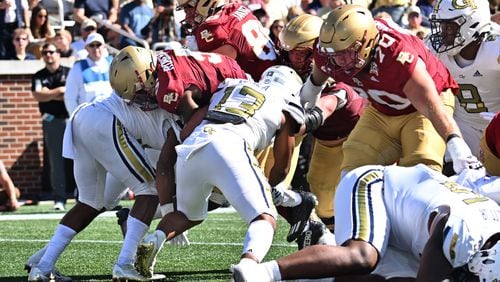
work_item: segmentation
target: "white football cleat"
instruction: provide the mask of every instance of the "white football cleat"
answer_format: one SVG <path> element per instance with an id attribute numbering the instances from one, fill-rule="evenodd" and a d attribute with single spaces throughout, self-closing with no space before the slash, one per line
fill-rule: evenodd
<path id="1" fill-rule="evenodd" d="M 121 265 L 115 264 L 113 268 L 112 281 L 151 281 L 165 279 L 165 275 L 157 274 L 153 275 L 152 277 L 146 277 L 140 274 L 135 268 L 133 264 Z"/>
<path id="2" fill-rule="evenodd" d="M 68 277 L 61 275 L 58 271 L 54 269 L 54 270 L 48 273 L 43 273 L 38 267 L 34 266 L 33 266 L 30 271 L 28 278 L 28 282 L 69 282 L 74 281 L 69 277 Z"/>
<path id="3" fill-rule="evenodd" d="M 163 232 L 156 231 L 144 237 L 138 248 L 137 252 L 137 256 L 135 266 L 139 273 L 144 276 L 149 278 L 153 277 L 154 271 L 154 267 L 156 262 L 156 258 L 163 245 L 165 241 L 165 236 Z"/>

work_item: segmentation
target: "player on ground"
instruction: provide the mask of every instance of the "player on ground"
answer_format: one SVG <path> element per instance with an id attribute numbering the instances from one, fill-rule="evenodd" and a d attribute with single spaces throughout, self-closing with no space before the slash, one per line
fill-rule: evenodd
<path id="1" fill-rule="evenodd" d="M 52 275 L 59 281 L 71 281 L 71 279 L 60 275 L 54 267 L 56 261 L 75 235 L 88 226 L 102 211 L 111 209 L 116 206 L 125 187 L 129 187 L 135 193 L 135 201 L 127 221 L 127 230 L 122 249 L 113 270 L 113 279 L 132 279 L 140 281 L 147 278 L 140 275 L 134 268 L 135 256 L 139 242 L 146 233 L 158 206 L 158 200 L 155 182 L 156 171 L 144 151 L 144 146 L 161 149 L 168 129 L 176 125 L 177 116 L 160 109 L 142 111 L 136 103 L 128 105 L 116 94 L 104 100 L 80 106 L 67 124 L 64 140 L 64 156 L 74 160 L 75 179 L 79 190 L 78 202 L 61 220 L 52 238 L 46 246 L 29 260 L 31 269 L 28 281 L 48 281 Z M 126 186 L 106 186 L 106 172 L 108 172 Z M 109 191 L 108 187 L 121 187 L 121 190 Z M 138 73 L 138 77 L 145 78 L 145 73 Z"/>
<path id="2" fill-rule="evenodd" d="M 441 0 L 436 3 L 434 11 L 430 16 L 431 28 L 431 34 L 429 38 L 432 47 L 431 49 L 450 71 L 459 85 L 460 89 L 456 96 L 454 117 L 462 133 L 463 137 L 475 156 L 479 158 L 479 142 L 488 123 L 479 113 L 500 111 L 500 95 L 498 95 L 498 82 L 500 78 L 500 27 L 490 19 L 489 1 L 485 0 L 473 0 L 464 2 L 463 5 L 458 5 L 452 0 Z"/>
<path id="3" fill-rule="evenodd" d="M 469 189 L 459 185 L 443 175 L 423 165 L 418 165 L 413 167 L 385 166 L 364 166 L 349 172 L 340 182 L 335 199 L 336 209 L 336 218 L 335 233 L 338 246 L 312 246 L 277 260 L 257 265 L 241 265 L 235 268 L 233 275 L 236 281 L 276 281 L 309 278 L 336 277 L 334 281 L 362 281 L 349 275 L 361 275 L 370 273 L 384 261 L 387 249 L 392 248 L 411 255 L 411 262 L 406 265 L 406 274 L 398 277 L 415 278 L 419 281 L 441 281 L 455 271 L 467 271 L 480 277 L 480 281 L 493 281 L 500 277 L 500 208 L 496 202 Z M 376 273 L 386 276 L 379 268 Z"/>
<path id="4" fill-rule="evenodd" d="M 344 154 L 342 170 L 348 171 L 363 165 L 372 164 L 381 164 L 388 165 L 397 162 L 404 167 L 423 163 L 441 172 L 446 143 L 454 164 L 454 169 L 457 173 L 467 167 L 477 167 L 481 166 L 461 137 L 460 131 L 452 117 L 453 101 L 452 91 L 458 91 L 458 86 L 444 65 L 428 50 L 420 39 L 404 32 L 393 23 L 380 19 L 374 19 L 367 9 L 354 5 L 345 5 L 331 11 L 321 28 L 319 42 L 314 53 L 315 65 L 301 92 L 301 98 L 306 108 L 314 108 L 328 78 L 332 77 L 351 86 L 359 93 L 368 96 L 370 103 L 343 146 Z"/>
<path id="5" fill-rule="evenodd" d="M 176 146 L 175 180 L 171 156 L 166 154 L 169 150 L 162 151 L 158 165 L 159 173 L 167 178 L 157 178 L 158 189 L 163 188 L 171 193 L 175 188 L 177 208 L 174 212 L 172 198 L 161 208 L 168 211 L 159 224 L 156 231 L 144 239 L 142 244 L 144 251 L 138 261 L 141 271 L 152 274 L 155 259 L 164 242 L 185 231 L 201 223 L 207 217 L 207 198 L 214 186 L 220 189 L 229 202 L 249 225 L 243 248 L 241 264 L 251 263 L 255 264 L 263 259 L 271 245 L 275 228 L 277 213 L 272 203 L 271 186 L 275 186 L 283 181 L 288 171 L 295 141 L 294 137 L 304 120 L 304 114 L 297 95 L 302 84 L 300 77 L 291 69 L 285 66 L 274 66 L 265 71 L 259 84 L 249 80 L 229 79 L 222 83 L 214 94 L 210 104 L 203 112 L 199 111 L 190 122 L 200 123 L 181 145 Z M 253 151 L 262 149 L 270 144 L 274 144 L 273 153 L 277 158 L 268 180 L 259 168 Z M 171 165 L 167 168 L 161 164 L 166 161 Z"/>
<path id="6" fill-rule="evenodd" d="M 340 180 L 340 168 L 343 158 L 342 145 L 351 131 L 354 127 L 366 105 L 366 100 L 360 96 L 349 86 L 341 82 L 336 83 L 331 79 L 322 91 L 316 106 L 306 111 L 305 133 L 310 133 L 315 137 L 307 178 L 310 185 L 310 190 L 318 197 L 317 214 L 330 230 L 333 230 L 334 218 L 334 207 L 333 203 L 335 188 Z M 305 80 L 310 74 L 313 64 L 313 47 L 317 40 L 323 20 L 316 16 L 305 14 L 292 19 L 279 34 L 280 53 L 283 57 L 285 62 L 295 70 Z"/>
<path id="7" fill-rule="evenodd" d="M 278 57 L 273 43 L 265 29 L 259 20 L 255 17 L 250 9 L 241 3 L 231 3 L 225 0 L 179 0 L 178 9 L 183 9 L 186 14 L 185 24 L 189 26 L 195 39 L 196 46 L 188 46 L 188 48 L 205 52 L 213 52 L 226 55 L 236 60 L 243 70 L 250 74 L 255 81 L 259 80 L 262 72 L 269 67 L 277 64 Z"/>

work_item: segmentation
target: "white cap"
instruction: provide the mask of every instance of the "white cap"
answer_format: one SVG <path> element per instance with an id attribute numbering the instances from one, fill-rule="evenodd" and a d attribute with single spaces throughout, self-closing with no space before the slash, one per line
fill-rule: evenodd
<path id="1" fill-rule="evenodd" d="M 408 15 L 412 13 L 416 13 L 420 15 L 421 15 L 421 11 L 419 7 L 417 6 L 410 6 L 407 10 Z"/>
<path id="2" fill-rule="evenodd" d="M 105 43 L 104 39 L 102 35 L 98 33 L 91 33 L 87 38 L 85 42 L 85 46 L 86 46 L 94 42 L 98 42 L 102 44 L 106 44 Z"/>

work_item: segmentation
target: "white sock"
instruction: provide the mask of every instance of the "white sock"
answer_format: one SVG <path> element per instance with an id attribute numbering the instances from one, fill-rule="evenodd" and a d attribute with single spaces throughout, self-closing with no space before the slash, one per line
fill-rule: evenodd
<path id="1" fill-rule="evenodd" d="M 248 228 L 245 238 L 243 249 L 243 254 L 250 252 L 258 259 L 258 262 L 261 262 L 267 253 L 271 246 L 273 238 L 274 232 L 273 228 L 270 222 L 263 220 L 258 220 L 251 223 Z"/>
<path id="2" fill-rule="evenodd" d="M 270 280 L 273 281 L 280 281 L 282 280 L 280 270 L 279 272 L 279 267 L 276 260 L 274 260 L 262 264 L 265 268 L 268 274 L 271 278 Z"/>
<path id="3" fill-rule="evenodd" d="M 47 248 L 38 265 L 38 267 L 43 273 L 47 273 L 53 270 L 56 262 L 59 257 L 66 247 L 71 241 L 77 233 L 76 231 L 62 224 L 59 224 L 56 229 L 53 236 L 47 245 Z"/>
<path id="4" fill-rule="evenodd" d="M 137 219 L 129 215 L 127 222 L 127 231 L 123 243 L 121 251 L 119 255 L 117 263 L 120 265 L 132 264 L 134 263 L 137 250 L 139 244 L 141 240 L 147 232 L 149 228 L 149 226 Z"/>

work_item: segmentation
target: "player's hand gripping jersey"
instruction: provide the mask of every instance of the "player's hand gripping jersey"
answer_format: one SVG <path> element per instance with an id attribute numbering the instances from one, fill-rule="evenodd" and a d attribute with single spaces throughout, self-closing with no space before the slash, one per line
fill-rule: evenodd
<path id="1" fill-rule="evenodd" d="M 419 38 L 400 31 L 400 27 L 395 27 L 381 19 L 375 19 L 376 26 L 380 34 L 380 39 L 374 51 L 373 58 L 368 65 L 354 76 L 349 75 L 343 71 L 337 71 L 335 65 L 319 52 L 314 52 L 314 59 L 319 68 L 326 74 L 353 87 L 361 95 L 367 96 L 373 106 L 382 113 L 393 116 L 411 113 L 416 111 L 409 100 L 403 92 L 404 86 L 414 70 L 418 58 L 422 59 L 426 64 L 428 71 L 435 83 L 437 92 L 440 93 L 447 89 L 451 89 L 455 94 L 458 90 L 458 85 L 443 64 L 433 55 Z"/>
<path id="2" fill-rule="evenodd" d="M 199 51 L 208 52 L 212 51 L 226 44 L 231 46 L 237 50 L 237 55 L 236 60 L 241 67 L 252 76 L 255 81 L 259 80 L 262 73 L 269 67 L 277 64 L 278 57 L 273 43 L 261 23 L 252 13 L 252 11 L 242 4 L 228 3 L 222 7 L 222 9 L 214 15 L 209 17 L 203 22 L 193 31 Z"/>
<path id="3" fill-rule="evenodd" d="M 201 90 L 205 104 L 208 104 L 212 95 L 216 90 L 219 83 L 223 82 L 225 78 L 247 78 L 246 74 L 233 59 L 225 56 L 213 53 L 206 53 L 190 51 L 186 49 L 178 49 L 161 51 L 157 53 L 157 60 L 158 82 L 156 98 L 160 107 L 175 114 L 179 98 L 183 95 L 185 90 L 191 85 L 197 86 Z"/>

